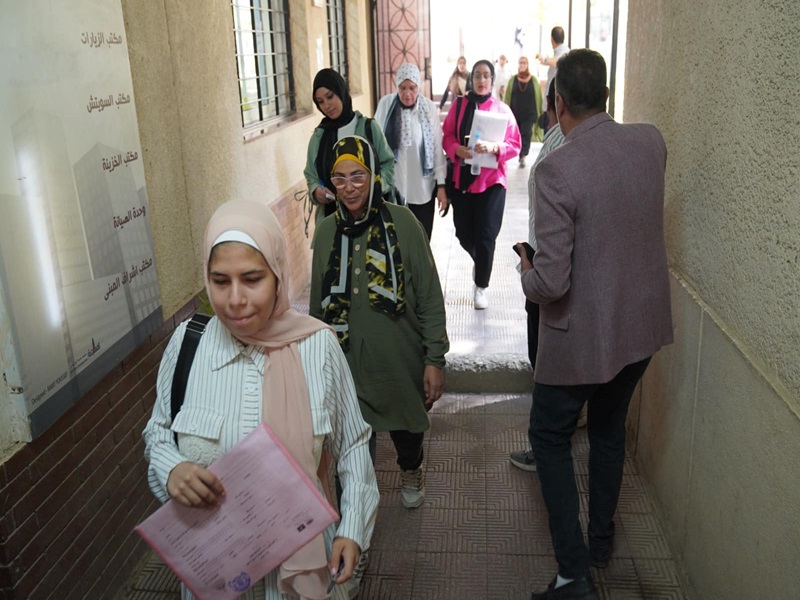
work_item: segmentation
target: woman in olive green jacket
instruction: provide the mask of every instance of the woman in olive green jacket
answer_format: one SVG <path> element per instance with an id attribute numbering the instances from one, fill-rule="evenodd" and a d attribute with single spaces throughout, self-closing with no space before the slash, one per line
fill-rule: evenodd
<path id="1" fill-rule="evenodd" d="M 311 279 L 310 314 L 330 324 L 336 332 L 352 372 L 363 417 L 375 431 L 389 431 L 397 453 L 403 484 L 400 497 L 407 508 L 414 508 L 422 504 L 425 495 L 422 445 L 424 431 L 429 428 L 427 411 L 442 395 L 445 355 L 449 348 L 443 296 L 436 267 L 425 232 L 409 209 L 382 201 L 381 169 L 373 148 L 363 137 L 350 136 L 336 143 L 331 180 L 336 190 L 337 211 L 318 226 L 315 237 Z M 375 438 L 373 433 L 371 448 L 374 460 Z"/>

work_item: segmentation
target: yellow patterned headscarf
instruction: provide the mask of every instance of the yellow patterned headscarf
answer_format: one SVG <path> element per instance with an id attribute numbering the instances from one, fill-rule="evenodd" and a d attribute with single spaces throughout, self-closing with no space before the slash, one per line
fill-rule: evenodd
<path id="1" fill-rule="evenodd" d="M 341 205 L 335 215 L 337 229 L 327 267 L 323 277 L 322 298 L 323 321 L 331 325 L 345 351 L 349 349 L 349 314 L 351 303 L 353 240 L 366 232 L 367 260 L 364 266 L 368 276 L 368 294 L 370 307 L 391 316 L 398 316 L 405 311 L 405 297 L 402 259 L 392 216 L 383 199 L 382 194 L 379 166 L 374 149 L 364 137 L 348 136 L 337 142 L 334 148 L 334 166 L 344 160 L 354 161 L 369 171 L 371 177 L 369 201 L 364 216 L 357 221 Z"/>

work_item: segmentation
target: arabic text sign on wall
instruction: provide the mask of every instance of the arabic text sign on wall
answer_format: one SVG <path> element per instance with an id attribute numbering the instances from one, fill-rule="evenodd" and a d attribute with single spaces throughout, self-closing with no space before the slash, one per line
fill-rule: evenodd
<path id="1" fill-rule="evenodd" d="M 121 3 L 94 0 L 60 3 L 53 0 L 1 1 L 3 16 L 0 29 L 5 64 L 0 79 L 0 306 L 9 314 L 11 342 L 0 340 L 4 347 L 13 347 L 13 357 L 3 355 L 4 362 L 13 361 L 20 391 L 15 397 L 29 417 L 32 436 L 38 435 L 161 323 L 161 309 L 143 167 Z"/>

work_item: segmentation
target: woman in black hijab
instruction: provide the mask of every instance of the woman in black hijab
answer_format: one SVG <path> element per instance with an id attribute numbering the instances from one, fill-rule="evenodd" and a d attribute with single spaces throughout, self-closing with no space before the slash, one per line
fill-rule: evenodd
<path id="1" fill-rule="evenodd" d="M 325 217 L 335 212 L 335 189 L 330 180 L 330 175 L 333 164 L 333 148 L 337 141 L 347 136 L 359 135 L 371 142 L 378 156 L 384 189 L 391 189 L 394 184 L 394 155 L 385 138 L 380 127 L 374 120 L 365 118 L 359 111 L 353 109 L 352 101 L 347 84 L 337 71 L 327 68 L 321 70 L 316 74 L 313 84 L 313 102 L 324 117 L 313 133 L 309 143 L 304 175 L 307 182 L 309 196 L 313 204 L 318 206 L 316 220 L 317 225 Z"/>
<path id="2" fill-rule="evenodd" d="M 443 124 L 443 149 L 454 165 L 452 183 L 455 190 L 451 201 L 456 236 L 461 246 L 468 252 L 474 263 L 473 279 L 475 284 L 473 299 L 475 309 L 486 309 L 489 304 L 487 291 L 492 270 L 496 239 L 502 224 L 507 185 L 506 162 L 519 154 L 521 142 L 519 129 L 509 107 L 493 95 L 494 67 L 490 61 L 482 60 L 475 63 L 471 72 L 472 90 L 465 96 L 457 99 L 451 107 Z M 506 118 L 506 128 L 502 139 L 469 140 L 476 111 L 496 113 Z M 473 171 L 470 162 L 474 155 L 493 155 L 492 166 L 485 166 Z"/>

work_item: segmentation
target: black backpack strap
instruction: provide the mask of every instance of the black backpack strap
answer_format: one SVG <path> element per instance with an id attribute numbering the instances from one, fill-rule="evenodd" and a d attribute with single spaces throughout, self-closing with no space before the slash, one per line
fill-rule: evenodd
<path id="1" fill-rule="evenodd" d="M 456 139 L 460 141 L 459 128 L 459 124 L 460 110 L 463 96 L 458 96 L 456 106 L 456 117 L 454 120 L 455 135 Z"/>
<path id="2" fill-rule="evenodd" d="M 374 148 L 372 125 L 373 119 L 369 117 L 365 117 L 365 136 L 370 145 Z M 377 155 L 377 150 L 376 153 Z"/>
<path id="3" fill-rule="evenodd" d="M 173 376 L 171 391 L 171 420 L 173 423 L 184 401 L 188 379 L 197 348 L 201 337 L 212 316 L 197 313 L 193 316 L 187 325 L 184 338 L 182 342 Z M 174 436 L 177 444 L 177 432 Z"/>

